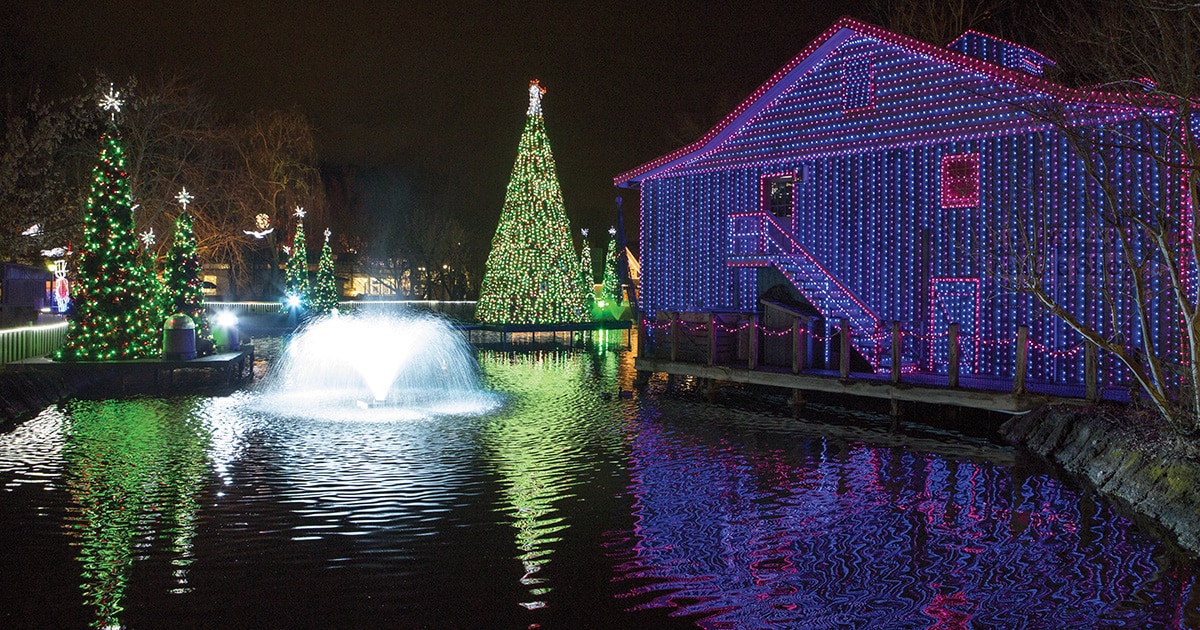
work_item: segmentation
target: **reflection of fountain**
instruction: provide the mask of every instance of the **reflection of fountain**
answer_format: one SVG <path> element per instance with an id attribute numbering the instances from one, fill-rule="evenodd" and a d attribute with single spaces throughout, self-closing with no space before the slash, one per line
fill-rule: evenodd
<path id="1" fill-rule="evenodd" d="M 286 352 L 273 369 L 265 401 L 283 412 L 331 418 L 358 414 L 357 408 L 387 407 L 386 411 L 368 411 L 371 418 L 422 417 L 447 414 L 473 414 L 489 410 L 497 404 L 496 397 L 481 390 L 478 383 L 478 368 L 471 349 L 462 336 L 443 320 L 432 316 L 407 314 L 401 316 L 373 315 L 324 317 L 304 326 L 291 340 Z"/>

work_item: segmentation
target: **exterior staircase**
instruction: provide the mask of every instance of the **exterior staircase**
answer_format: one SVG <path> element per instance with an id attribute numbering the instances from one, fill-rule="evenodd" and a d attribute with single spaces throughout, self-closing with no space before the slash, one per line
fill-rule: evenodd
<path id="1" fill-rule="evenodd" d="M 880 346 L 878 335 L 882 322 L 862 301 L 832 275 L 767 212 L 730 214 L 729 238 L 731 247 L 726 263 L 735 266 L 775 266 L 816 309 L 832 324 L 843 317 L 849 322 L 852 346 L 875 368 L 879 369 L 884 361 L 890 359 Z"/>

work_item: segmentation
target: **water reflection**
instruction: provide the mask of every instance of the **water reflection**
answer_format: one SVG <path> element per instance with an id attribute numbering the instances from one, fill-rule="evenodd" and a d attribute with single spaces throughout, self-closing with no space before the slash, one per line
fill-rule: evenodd
<path id="1" fill-rule="evenodd" d="M 516 531 L 517 560 L 522 564 L 520 581 L 530 596 L 519 605 L 531 610 L 545 607 L 551 588 L 547 569 L 552 553 L 561 541 L 560 534 L 571 525 L 571 514 L 561 504 L 576 497 L 576 488 L 585 483 L 599 453 L 620 453 L 622 441 L 614 414 L 603 410 L 609 405 L 600 395 L 612 391 L 615 376 L 603 355 L 595 356 L 583 353 L 535 353 L 512 355 L 490 353 L 481 359 L 490 387 L 510 394 L 510 402 L 503 412 L 490 419 L 480 436 L 487 458 L 501 481 L 505 514 Z"/>
<path id="2" fill-rule="evenodd" d="M 77 401 L 65 406 L 64 482 L 74 501 L 68 508 L 65 526 L 75 541 L 83 569 L 81 584 L 85 601 L 94 611 L 94 627 L 118 627 L 130 571 L 135 560 L 145 560 L 156 540 L 168 552 L 173 569 L 173 592 L 188 592 L 188 568 L 193 561 L 192 542 L 195 535 L 199 493 L 206 480 L 209 433 L 192 412 L 193 402 L 139 400 Z"/>
<path id="3" fill-rule="evenodd" d="M 1041 474 L 1028 474 L 986 461 L 958 460 L 907 449 L 840 440 L 786 426 L 732 424 L 717 427 L 693 423 L 684 409 L 675 409 L 664 419 L 650 406 L 634 431 L 630 467 L 636 524 L 618 575 L 634 584 L 624 595 L 648 600 L 638 607 L 665 608 L 693 617 L 706 628 L 789 627 L 1097 627 L 1101 626 L 1168 627 L 1197 621 L 1196 603 L 1190 593 L 1195 577 L 1173 575 L 1161 547 L 1131 531 L 1130 523 L 1111 509 Z"/>

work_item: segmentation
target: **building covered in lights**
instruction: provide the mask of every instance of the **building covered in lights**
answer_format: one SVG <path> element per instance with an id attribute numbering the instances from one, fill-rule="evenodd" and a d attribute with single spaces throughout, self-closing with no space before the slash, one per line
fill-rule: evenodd
<path id="1" fill-rule="evenodd" d="M 845 17 L 830 27 L 697 142 L 615 177 L 616 186 L 641 190 L 641 306 L 648 319 L 663 311 L 756 311 L 764 294 L 784 290 L 827 320 L 847 319 L 857 354 L 878 370 L 888 361 L 886 329 L 896 320 L 908 331 L 903 350 L 904 367 L 935 372 L 946 370 L 948 324 L 960 324 L 962 371 L 1005 378 L 1014 372 L 1014 343 L 1018 326 L 1030 326 L 1029 378 L 1058 383 L 1083 382 L 1082 337 L 1024 295 L 1010 290 L 989 270 L 1004 256 L 991 247 L 1023 227 L 1051 235 L 1044 262 L 1058 300 L 1100 319 L 1087 276 L 1112 263 L 1096 238 L 1095 188 L 1062 128 L 1127 125 L 1127 134 L 1141 133 L 1128 95 L 1071 89 L 1045 79 L 1042 71 L 1054 62 L 1030 48 L 970 31 L 943 49 Z M 1153 195 L 1154 164 L 1114 154 L 1109 161 L 1129 179 L 1128 196 Z M 1120 380 L 1115 358 L 1100 356 L 1109 386 Z M 1166 315 L 1149 324 L 1150 333 L 1169 335 Z M 1116 304 L 1117 319 L 1131 320 L 1128 304 Z M 1061 112 L 1061 119 L 1047 118 L 1046 111 Z"/>

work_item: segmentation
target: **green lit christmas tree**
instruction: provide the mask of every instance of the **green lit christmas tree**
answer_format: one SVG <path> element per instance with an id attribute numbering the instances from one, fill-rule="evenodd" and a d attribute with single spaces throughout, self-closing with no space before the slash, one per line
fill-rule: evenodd
<path id="1" fill-rule="evenodd" d="M 503 209 L 488 258 L 475 317 L 486 323 L 529 324 L 585 322 L 584 304 L 578 286 L 579 268 L 571 239 L 560 187 L 541 109 L 541 100 L 544 90 L 535 79 L 530 86 L 530 101 L 525 128 L 519 143 L 518 153 L 507 188 Z"/>
<path id="2" fill-rule="evenodd" d="M 605 268 L 602 289 L 603 300 L 612 300 L 617 306 L 622 303 L 621 287 L 618 278 L 618 257 L 616 235 L 616 228 L 609 228 L 610 239 L 605 259 Z"/>
<path id="3" fill-rule="evenodd" d="M 205 300 L 200 272 L 201 267 L 197 252 L 197 239 L 194 231 L 192 215 L 188 212 L 187 207 L 193 197 L 184 189 L 175 197 L 183 208 L 176 220 L 172 244 L 168 252 L 163 272 L 163 282 L 165 286 L 166 309 L 169 314 L 180 313 L 188 315 L 194 322 L 198 342 L 205 340 L 211 341 L 211 332 L 205 311 Z M 197 343 L 198 348 L 207 344 Z"/>
<path id="4" fill-rule="evenodd" d="M 307 258 L 307 251 L 303 220 L 305 213 L 302 207 L 297 207 L 293 214 L 297 219 L 297 226 L 287 262 L 286 261 L 285 297 L 290 303 L 293 299 L 298 300 L 297 306 L 307 306 L 309 299 L 309 288 Z"/>
<path id="5" fill-rule="evenodd" d="M 333 311 L 338 305 L 338 291 L 331 248 L 329 241 L 331 233 L 327 228 L 324 233 L 325 237 L 319 262 L 315 283 L 311 292 L 310 308 L 315 314 L 327 314 Z"/>
<path id="6" fill-rule="evenodd" d="M 139 253 L 133 215 L 135 207 L 125 166 L 124 150 L 114 123 L 101 136 L 99 157 L 93 171 L 83 224 L 83 239 L 78 258 L 74 300 L 75 310 L 64 344 L 55 357 L 63 360 L 113 360 L 144 358 L 158 354 L 164 315 L 161 308 L 161 292 L 158 280 L 145 265 Z M 111 88 L 101 102 L 102 108 L 115 114 L 120 111 L 119 93 Z"/>
<path id="7" fill-rule="evenodd" d="M 582 248 L 580 258 L 579 288 L 583 297 L 584 310 L 585 314 L 590 315 L 595 303 L 595 284 L 591 251 L 587 239 L 589 231 L 585 228 L 581 230 L 582 236 Z"/>

